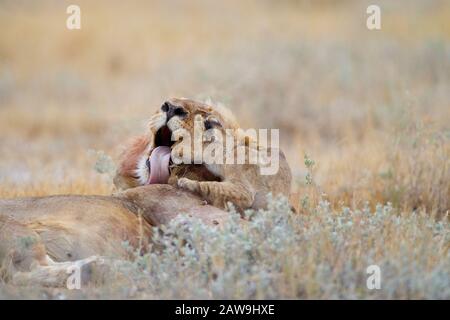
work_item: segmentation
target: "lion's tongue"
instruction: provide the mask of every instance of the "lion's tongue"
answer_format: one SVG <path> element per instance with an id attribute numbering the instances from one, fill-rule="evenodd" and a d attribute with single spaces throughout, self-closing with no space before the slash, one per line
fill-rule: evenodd
<path id="1" fill-rule="evenodd" d="M 150 175 L 147 184 L 164 184 L 168 182 L 169 176 L 169 164 L 171 153 L 171 149 L 166 146 L 159 146 L 153 150 L 150 156 Z"/>

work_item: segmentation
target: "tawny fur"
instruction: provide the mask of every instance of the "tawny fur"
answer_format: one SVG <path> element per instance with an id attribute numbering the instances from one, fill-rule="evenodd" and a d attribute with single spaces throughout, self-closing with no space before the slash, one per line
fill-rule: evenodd
<path id="1" fill-rule="evenodd" d="M 152 147 L 153 143 L 149 135 L 142 135 L 132 138 L 125 147 L 120 156 L 118 169 L 114 178 L 114 185 L 120 190 L 124 190 L 144 185 L 148 178 L 148 169 L 145 165 L 145 163 L 153 149 Z M 183 164 L 171 166 L 168 184 L 172 185 L 176 185 L 178 178 L 186 178 L 194 180 L 207 181 L 215 181 L 219 179 L 216 176 L 210 172 L 202 165 L 186 165 Z"/>
<path id="2" fill-rule="evenodd" d="M 68 276 L 67 271 L 69 267 L 82 263 L 80 260 L 87 259 L 90 278 L 105 275 L 101 270 L 112 267 L 116 259 L 122 260 L 130 257 L 130 252 L 122 245 L 126 241 L 135 250 L 145 250 L 151 237 L 152 227 L 167 223 L 181 213 L 191 215 L 202 220 L 207 224 L 220 226 L 229 214 L 209 205 L 205 205 L 203 200 L 189 192 L 178 189 L 168 185 L 151 185 L 130 189 L 112 196 L 86 196 L 68 195 L 0 200 L 0 276 L 1 280 L 23 285 L 64 286 Z M 99 260 L 100 256 L 107 256 L 108 259 Z M 91 282 L 99 279 L 84 279 Z"/>
<path id="3" fill-rule="evenodd" d="M 230 202 L 240 211 L 251 208 L 256 209 L 265 208 L 267 204 L 267 196 L 270 192 L 273 196 L 282 195 L 289 198 L 292 178 L 290 168 L 282 151 L 278 149 L 263 150 L 269 153 L 275 152 L 279 153 L 279 169 L 275 175 L 261 175 L 260 164 L 250 164 L 248 156 L 251 149 L 262 150 L 263 147 L 245 137 L 243 138 L 239 136 L 242 131 L 235 120 L 230 117 L 230 113 L 224 109 L 218 109 L 189 99 L 172 99 L 168 101 L 171 105 L 182 108 L 188 112 L 188 116 L 181 118 L 174 117 L 166 124 L 174 132 L 181 128 L 190 132 L 191 136 L 194 137 L 194 121 L 201 119 L 218 124 L 211 132 L 208 141 L 203 141 L 203 151 L 210 143 L 223 143 L 213 135 L 219 131 L 223 137 L 231 132 L 235 145 L 233 152 L 237 160 L 237 147 L 245 148 L 247 157 L 244 164 L 222 164 L 204 165 L 222 181 L 202 181 L 186 178 L 180 178 L 176 184 L 181 188 L 189 190 L 198 194 L 209 203 L 224 210 Z M 237 144 L 242 140 L 242 144 Z"/>
<path id="4" fill-rule="evenodd" d="M 276 175 L 261 175 L 259 165 L 250 163 L 235 165 L 209 165 L 203 164 L 200 168 L 205 167 L 214 178 L 204 174 L 191 177 L 174 174 L 169 183 L 176 183 L 180 188 L 188 190 L 198 194 L 209 203 L 219 208 L 225 209 L 230 202 L 240 211 L 251 208 L 256 209 L 265 208 L 267 204 L 266 198 L 269 193 L 275 196 L 283 195 L 289 198 L 292 178 L 290 168 L 282 151 L 277 149 L 271 150 L 267 152 L 279 152 L 280 167 Z M 155 138 L 159 129 L 165 125 L 171 130 L 173 137 L 177 139 L 177 132 L 184 130 L 190 133 L 191 137 L 194 137 L 194 122 L 199 119 L 210 120 L 220 124 L 219 130 L 224 133 L 226 129 L 230 129 L 238 135 L 240 131 L 239 125 L 229 110 L 223 107 L 216 107 L 192 100 L 173 98 L 165 103 L 174 108 L 180 108 L 186 113 L 182 116 L 175 115 L 168 120 L 167 111 L 158 111 L 151 118 L 149 122 L 149 131 L 145 138 L 138 139 L 123 155 L 121 168 L 129 168 L 125 170 L 119 170 L 117 174 L 117 181 L 130 181 L 134 168 L 139 167 L 139 161 L 136 161 L 135 152 L 139 149 L 140 141 L 144 140 L 149 143 L 140 149 L 144 158 L 149 156 L 146 153 L 156 147 Z M 262 146 L 253 146 L 248 139 L 244 139 L 245 147 L 248 155 L 250 148 L 262 148 Z M 190 172 L 190 165 L 184 165 L 184 171 Z M 191 160 L 195 157 L 194 150 L 191 150 Z M 240 141 L 240 137 L 234 136 L 234 141 Z M 203 142 L 204 148 L 211 142 Z M 133 183 L 129 183 L 129 187 L 135 186 Z M 143 171 L 142 175 L 147 174 Z"/>

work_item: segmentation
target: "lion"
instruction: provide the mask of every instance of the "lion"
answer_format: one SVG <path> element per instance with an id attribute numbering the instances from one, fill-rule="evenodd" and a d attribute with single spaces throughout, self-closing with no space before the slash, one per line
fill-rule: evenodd
<path id="1" fill-rule="evenodd" d="M 169 158 L 170 148 L 163 146 L 154 146 L 154 140 L 151 135 L 141 135 L 130 139 L 123 149 L 119 159 L 119 163 L 117 171 L 113 180 L 115 186 L 119 191 L 155 183 L 175 185 L 179 178 L 184 177 L 195 180 L 214 181 L 218 179 L 215 175 L 210 172 L 202 165 L 186 165 L 182 164 L 178 165 L 174 165 Z M 151 177 L 151 173 L 154 173 L 154 177 Z M 151 171 L 151 167 L 153 167 L 153 172 Z M 151 166 L 152 161 L 154 166 Z"/>
<path id="2" fill-rule="evenodd" d="M 201 120 L 203 130 L 216 129 L 223 130 L 240 128 L 227 109 L 220 109 L 188 99 L 170 99 L 163 104 L 160 111 L 151 118 L 149 134 L 135 138 L 123 153 L 114 182 L 119 191 L 111 196 L 91 196 L 69 195 L 0 200 L 0 278 L 18 284 L 64 287 L 68 277 L 67 270 L 87 263 L 90 267 L 87 278 L 103 273 L 94 271 L 109 265 L 101 256 L 107 256 L 117 260 L 128 258 L 130 253 L 122 244 L 125 240 L 134 250 L 145 251 L 152 235 L 152 227 L 167 223 L 181 213 L 197 217 L 209 225 L 221 226 L 230 214 L 223 210 L 229 201 L 241 209 L 265 207 L 265 197 L 268 193 L 288 195 L 290 187 L 290 170 L 283 155 L 278 175 L 270 177 L 261 176 L 258 165 L 247 164 L 239 165 L 220 165 L 205 163 L 174 164 L 172 154 L 181 141 L 177 134 L 181 129 L 192 133 L 195 121 Z M 243 147 L 252 148 L 247 140 Z M 201 142 L 208 146 L 212 142 Z M 216 137 L 213 131 L 211 138 Z"/>
<path id="3" fill-rule="evenodd" d="M 184 213 L 196 217 L 213 226 L 220 226 L 229 215 L 224 211 L 207 204 L 199 195 L 175 187 L 179 178 L 184 177 L 194 180 L 205 181 L 219 181 L 217 177 L 202 165 L 190 164 L 173 165 L 170 159 L 171 146 L 170 129 L 155 125 L 158 121 L 172 117 L 170 112 L 162 111 L 153 117 L 150 126 L 151 134 L 134 138 L 122 155 L 118 171 L 113 181 L 119 191 L 110 196 L 95 196 L 67 195 L 0 200 L 0 278 L 16 284 L 58 287 L 63 286 L 68 277 L 67 270 L 88 263 L 91 277 L 102 272 L 92 272 L 109 264 L 103 258 L 101 265 L 98 258 L 105 256 L 120 260 L 129 257 L 130 252 L 122 245 L 125 241 L 135 250 L 146 250 L 152 235 L 152 227 L 167 223 L 180 214 Z M 212 110 L 205 106 L 204 114 L 210 114 Z"/>
<path id="4" fill-rule="evenodd" d="M 152 234 L 152 227 L 166 224 L 180 214 L 193 216 L 212 226 L 221 226 L 228 213 L 206 204 L 199 196 L 166 184 L 151 184 L 130 189 L 107 196 L 64 195 L 0 200 L 0 279 L 20 285 L 37 285 L 55 287 L 61 287 L 66 284 L 69 270 L 85 264 L 89 266 L 85 282 L 97 281 L 94 276 L 102 277 L 104 268 L 108 268 L 117 262 L 130 257 L 130 251 L 123 245 L 124 241 L 133 249 L 143 253 L 148 247 Z M 203 180 L 209 177 L 203 175 L 199 167 L 195 174 L 190 173 L 190 177 Z M 114 260 L 106 260 L 100 257 L 107 257 Z"/>
<path id="5" fill-rule="evenodd" d="M 193 100 L 182 98 L 172 98 L 163 103 L 160 110 L 149 121 L 149 133 L 135 139 L 124 153 L 115 180 L 116 187 L 128 188 L 153 182 L 167 182 L 182 189 L 191 191 L 199 195 L 210 204 L 221 209 L 227 209 L 230 202 L 240 213 L 247 209 L 262 209 L 267 207 L 267 196 L 270 192 L 273 196 L 282 195 L 289 197 L 292 177 L 290 168 L 282 151 L 278 149 L 266 148 L 245 136 L 234 117 L 228 109 L 215 107 Z M 231 152 L 237 158 L 239 148 L 244 148 L 246 158 L 244 164 L 223 164 L 211 162 L 206 163 L 203 155 L 198 155 L 192 147 L 180 151 L 178 147 L 186 138 L 186 134 L 198 144 L 198 135 L 195 131 L 195 122 L 201 125 L 200 141 L 204 150 L 212 145 L 223 143 L 223 139 L 218 139 L 219 133 L 222 137 L 229 135 L 236 143 Z M 260 152 L 264 151 L 267 155 L 277 154 L 279 161 L 279 169 L 275 174 L 265 175 L 261 174 L 261 163 L 249 163 L 249 154 L 253 151 Z M 149 169 L 157 166 L 152 165 L 152 158 L 147 155 L 157 149 L 164 150 L 161 156 L 166 158 L 163 170 L 159 167 L 158 172 L 166 170 L 166 173 L 153 177 Z M 195 168 L 206 168 L 211 175 L 207 180 L 197 179 L 187 175 L 176 174 L 173 179 L 167 180 L 170 168 L 190 173 Z M 179 159 L 185 157 L 189 153 L 189 159 L 201 158 L 200 162 L 190 162 L 179 165 L 170 165 L 170 161 L 175 157 Z M 207 139 L 202 139 L 205 132 Z M 161 175 L 164 179 L 158 180 Z"/>
<path id="6" fill-rule="evenodd" d="M 184 106 L 174 107 L 173 103 L 179 99 L 173 99 L 165 102 L 157 112 L 150 118 L 147 133 L 130 139 L 120 156 L 118 169 L 114 178 L 114 184 L 119 190 L 123 190 L 153 183 L 168 183 L 175 186 L 179 178 L 183 177 L 195 180 L 219 181 L 220 177 L 208 170 L 201 164 L 182 164 L 174 165 L 169 154 L 176 141 L 172 139 L 172 133 L 183 129 L 191 131 L 195 116 L 201 115 L 208 116 L 213 116 L 221 121 L 227 128 L 234 129 L 238 128 L 237 122 L 229 110 L 223 107 L 213 107 L 203 103 L 185 99 L 179 100 L 184 102 Z M 157 163 L 153 165 L 153 169 L 158 169 L 151 172 L 152 162 L 150 155 L 154 155 Z"/>

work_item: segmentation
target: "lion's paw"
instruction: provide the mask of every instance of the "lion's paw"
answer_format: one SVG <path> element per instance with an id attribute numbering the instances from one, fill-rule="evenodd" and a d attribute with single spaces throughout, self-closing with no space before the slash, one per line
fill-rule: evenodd
<path id="1" fill-rule="evenodd" d="M 177 182 L 178 187 L 184 189 L 189 190 L 193 192 L 196 192 L 198 189 L 198 181 L 193 180 L 186 178 L 182 177 L 184 178 L 179 178 Z"/>

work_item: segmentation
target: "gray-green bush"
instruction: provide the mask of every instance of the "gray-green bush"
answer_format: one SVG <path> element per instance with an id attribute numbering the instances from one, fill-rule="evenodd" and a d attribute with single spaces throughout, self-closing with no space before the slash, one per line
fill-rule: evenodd
<path id="1" fill-rule="evenodd" d="M 367 207 L 359 211 L 346 208 L 334 213 L 326 201 L 322 201 L 319 206 L 307 214 L 292 213 L 285 199 L 272 200 L 268 210 L 256 212 L 247 211 L 247 221 L 243 222 L 237 213 L 231 211 L 229 220 L 221 229 L 204 225 L 193 217 L 181 216 L 155 232 L 153 251 L 141 256 L 136 254 L 135 259 L 123 263 L 119 270 L 100 287 L 86 287 L 79 291 L 51 290 L 20 292 L 21 297 L 29 295 L 41 297 L 63 298 L 70 297 L 89 298 L 100 297 L 104 298 L 197 299 L 277 299 L 281 298 L 360 299 L 420 299 L 450 299 L 450 256 L 448 251 L 450 236 L 449 220 L 437 220 L 425 213 L 397 214 L 390 204 L 384 206 L 378 205 L 374 212 Z M 368 276 L 366 272 L 367 267 L 375 264 L 381 268 L 381 289 L 368 290 L 366 283 Z M 3 295 L 10 296 L 19 293 L 10 291 L 3 287 Z"/>

